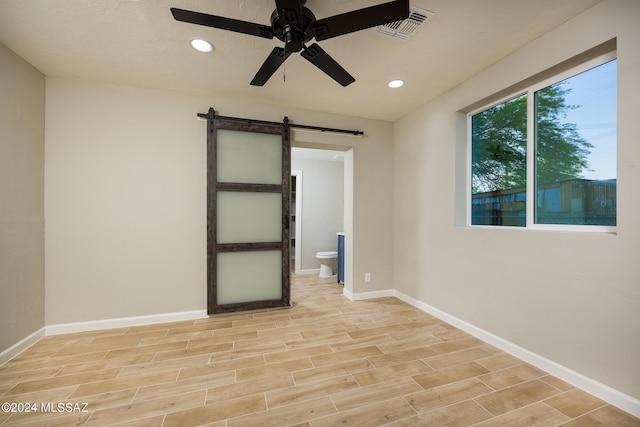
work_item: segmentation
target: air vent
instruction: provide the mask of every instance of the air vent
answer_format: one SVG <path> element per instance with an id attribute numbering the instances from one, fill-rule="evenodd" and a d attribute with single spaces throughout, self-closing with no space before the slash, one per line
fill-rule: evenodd
<path id="1" fill-rule="evenodd" d="M 393 22 L 376 27 L 376 32 L 381 35 L 399 39 L 404 41 L 408 40 L 420 30 L 435 14 L 435 13 L 412 6 L 410 6 L 410 14 L 407 19 Z"/>

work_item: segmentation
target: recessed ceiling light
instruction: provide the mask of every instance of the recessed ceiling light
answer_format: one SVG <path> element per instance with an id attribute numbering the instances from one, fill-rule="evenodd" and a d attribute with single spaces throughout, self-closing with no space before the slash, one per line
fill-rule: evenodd
<path id="1" fill-rule="evenodd" d="M 398 88 L 404 85 L 404 81 L 399 79 L 397 79 L 389 82 L 388 85 L 389 88 Z"/>
<path id="2" fill-rule="evenodd" d="M 190 40 L 190 44 L 192 48 L 200 52 L 207 53 L 212 51 L 213 49 L 213 45 L 209 42 L 203 39 L 197 38 L 195 38 Z"/>

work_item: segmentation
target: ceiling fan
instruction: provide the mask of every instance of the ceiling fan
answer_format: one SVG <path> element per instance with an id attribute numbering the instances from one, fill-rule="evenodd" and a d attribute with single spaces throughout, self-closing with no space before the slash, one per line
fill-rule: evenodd
<path id="1" fill-rule="evenodd" d="M 262 87 L 293 52 L 300 52 L 301 56 L 345 87 L 356 80 L 326 52 L 316 42 L 306 47 L 306 43 L 313 39 L 320 41 L 380 25 L 405 19 L 409 16 L 409 0 L 397 0 L 317 20 L 312 12 L 305 6 L 306 0 L 275 0 L 276 8 L 271 15 L 271 26 L 175 8 L 170 8 L 174 18 L 179 21 L 231 31 L 269 39 L 275 37 L 284 42 L 284 47 L 275 47 L 260 68 L 250 84 Z"/>

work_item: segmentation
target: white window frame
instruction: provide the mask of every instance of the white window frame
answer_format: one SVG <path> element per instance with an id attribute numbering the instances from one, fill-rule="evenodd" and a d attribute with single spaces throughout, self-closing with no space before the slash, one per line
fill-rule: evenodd
<path id="1" fill-rule="evenodd" d="M 467 205 L 466 220 L 467 226 L 478 228 L 521 230 L 572 231 L 617 234 L 617 226 L 580 225 L 560 224 L 538 224 L 534 223 L 536 194 L 535 189 L 535 112 L 534 104 L 535 98 L 535 92 L 611 61 L 617 59 L 617 51 L 614 50 L 591 59 L 571 68 L 529 86 L 523 90 L 516 91 L 489 104 L 483 106 L 467 113 L 467 166 L 466 201 Z M 472 117 L 479 113 L 516 98 L 527 95 L 527 141 L 526 154 L 527 158 L 526 165 L 526 227 L 487 225 L 472 225 L 472 198 L 473 194 L 472 185 Z M 616 180 L 617 178 L 617 166 L 616 168 Z"/>

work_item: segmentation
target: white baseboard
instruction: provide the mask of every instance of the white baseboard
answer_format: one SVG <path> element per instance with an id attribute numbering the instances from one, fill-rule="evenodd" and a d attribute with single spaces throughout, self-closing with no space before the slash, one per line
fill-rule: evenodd
<path id="1" fill-rule="evenodd" d="M 343 294 L 351 300 L 360 300 L 390 296 L 394 296 L 403 301 L 468 333 L 532 365 L 625 411 L 636 417 L 640 417 L 640 400 L 630 396 L 544 357 L 539 355 L 456 317 L 416 299 L 408 296 L 394 289 L 353 294 L 344 288 Z"/>
<path id="2" fill-rule="evenodd" d="M 353 293 L 345 288 L 343 290 L 343 295 L 352 301 L 364 300 L 369 299 L 387 297 L 392 296 L 396 296 L 396 290 L 391 290 L 373 291 L 358 293 Z"/>
<path id="3" fill-rule="evenodd" d="M 0 366 L 4 365 L 6 362 L 19 354 L 34 344 L 38 341 L 45 336 L 45 328 L 43 327 L 2 352 L 0 352 Z"/>
<path id="4" fill-rule="evenodd" d="M 182 312 L 119 318 L 61 324 L 45 326 L 45 335 L 48 336 L 71 333 L 117 328 L 129 327 L 188 320 L 198 319 L 207 317 L 207 310 L 195 310 L 197 311 Z"/>
<path id="5" fill-rule="evenodd" d="M 52 325 L 46 326 L 37 331 L 0 353 L 0 366 L 30 347 L 44 337 L 48 336 L 80 332 L 147 325 L 151 324 L 172 322 L 198 319 L 207 317 L 207 310 L 195 310 L 197 311 L 182 312 L 120 318 Z"/>

